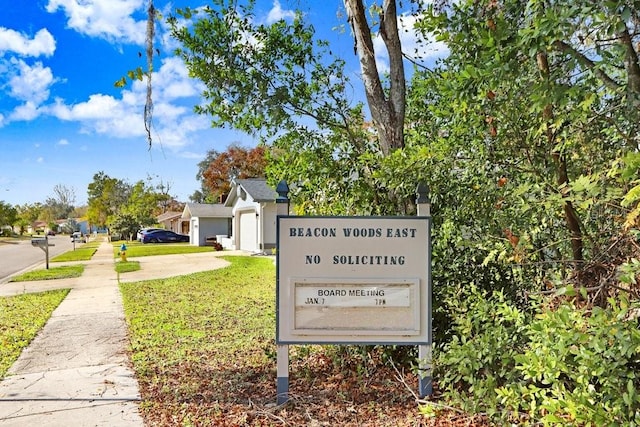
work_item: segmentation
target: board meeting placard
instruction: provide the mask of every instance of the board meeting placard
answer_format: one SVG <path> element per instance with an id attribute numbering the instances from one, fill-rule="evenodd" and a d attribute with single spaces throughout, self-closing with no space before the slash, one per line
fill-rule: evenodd
<path id="1" fill-rule="evenodd" d="M 343 343 L 424 344 L 429 342 L 430 284 L 430 217 L 337 217 L 277 216 L 277 343 L 282 344 L 307 343 Z"/>

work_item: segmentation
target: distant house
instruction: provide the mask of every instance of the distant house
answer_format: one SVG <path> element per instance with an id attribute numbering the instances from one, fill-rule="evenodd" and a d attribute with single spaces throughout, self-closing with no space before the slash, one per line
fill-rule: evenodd
<path id="1" fill-rule="evenodd" d="M 168 211 L 160 215 L 156 218 L 158 224 L 160 224 L 163 228 L 182 234 L 188 234 L 189 230 L 189 221 L 182 218 L 183 212 Z"/>
<path id="2" fill-rule="evenodd" d="M 232 215 L 232 209 L 221 204 L 209 204 L 187 203 L 181 215 L 181 220 L 188 224 L 188 233 L 190 237 L 191 245 L 202 246 L 212 242 L 214 238 L 219 241 L 224 238 L 228 238 L 231 233 Z"/>
<path id="3" fill-rule="evenodd" d="M 232 244 L 234 248 L 252 252 L 263 252 L 276 246 L 276 202 L 277 194 L 274 189 L 268 186 L 265 179 L 238 179 L 231 182 L 231 190 L 225 202 L 225 206 L 230 207 L 233 215 L 232 228 Z"/>
<path id="4" fill-rule="evenodd" d="M 27 227 L 27 233 L 30 234 L 44 234 L 47 230 L 48 232 L 48 227 L 47 222 L 43 221 L 34 221 L 31 225 Z"/>

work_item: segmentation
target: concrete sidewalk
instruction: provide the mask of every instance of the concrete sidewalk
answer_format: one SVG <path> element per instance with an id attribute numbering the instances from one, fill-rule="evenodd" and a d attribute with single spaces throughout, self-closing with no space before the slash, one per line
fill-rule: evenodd
<path id="1" fill-rule="evenodd" d="M 128 341 L 121 296 L 114 267 L 113 248 L 110 243 L 102 243 L 81 277 L 70 283 L 72 289 L 34 340 L 10 369 L 7 376 L 0 384 L 0 426 L 65 426 L 143 426 L 138 410 L 139 394 L 137 381 L 134 375 L 126 352 Z"/>

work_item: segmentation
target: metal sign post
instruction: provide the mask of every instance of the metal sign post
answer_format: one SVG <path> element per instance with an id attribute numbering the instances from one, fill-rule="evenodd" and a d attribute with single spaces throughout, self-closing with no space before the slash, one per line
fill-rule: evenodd
<path id="1" fill-rule="evenodd" d="M 426 315 L 429 320 L 428 335 L 427 344 L 419 345 L 418 350 L 418 376 L 419 378 L 418 393 L 421 398 L 433 394 L 432 375 L 432 329 L 431 325 L 432 315 L 432 296 L 433 295 L 429 295 L 426 310 Z M 420 183 L 417 187 L 416 194 L 417 215 L 431 218 L 431 202 L 429 196 L 429 189 L 424 183 Z M 428 287 L 430 294 L 432 291 L 431 274 L 428 275 Z M 429 248 L 429 259 L 430 255 L 431 248 Z"/>
<path id="2" fill-rule="evenodd" d="M 277 342 L 277 405 L 285 404 L 288 400 L 289 394 L 289 345 Z M 289 200 L 288 196 L 289 190 L 288 186 L 285 181 L 281 181 L 277 186 L 276 191 L 279 195 L 276 201 L 277 216 L 285 216 L 289 214 Z M 278 317 L 278 306 L 276 306 L 276 317 Z"/>

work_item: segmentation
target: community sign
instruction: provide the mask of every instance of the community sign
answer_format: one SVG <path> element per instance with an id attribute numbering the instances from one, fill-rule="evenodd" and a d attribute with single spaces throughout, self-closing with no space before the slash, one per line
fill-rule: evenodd
<path id="1" fill-rule="evenodd" d="M 277 340 L 279 344 L 314 343 L 413 344 L 429 344 L 431 339 L 430 226 L 430 217 L 339 217 L 277 216 Z"/>

